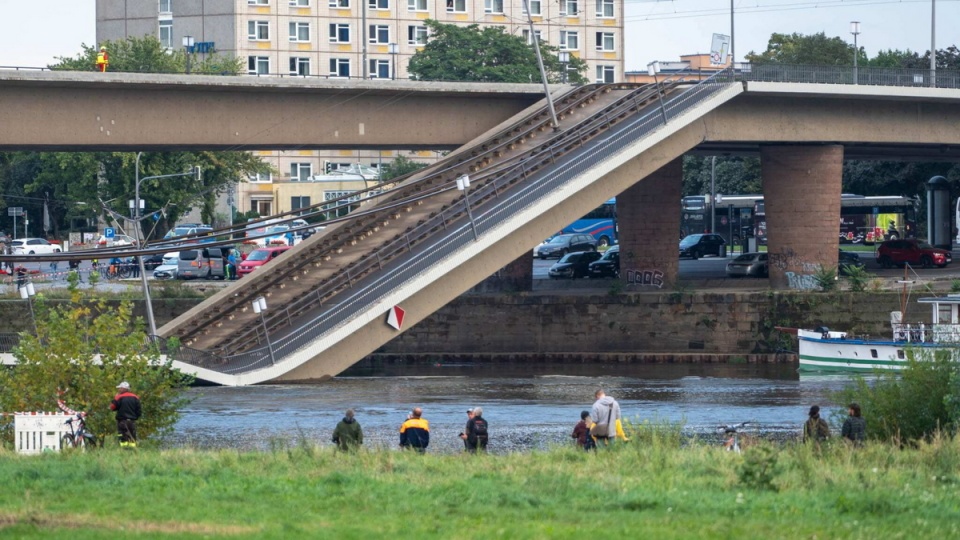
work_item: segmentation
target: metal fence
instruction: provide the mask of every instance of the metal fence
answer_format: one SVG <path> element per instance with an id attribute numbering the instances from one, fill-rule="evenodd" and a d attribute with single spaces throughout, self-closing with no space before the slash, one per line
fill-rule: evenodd
<path id="1" fill-rule="evenodd" d="M 737 73 L 738 78 L 745 81 L 854 85 L 873 86 L 920 87 L 930 87 L 954 89 L 960 88 L 960 72 L 944 70 L 932 71 L 928 69 L 885 68 L 838 66 L 785 65 L 773 64 L 740 64 Z"/>

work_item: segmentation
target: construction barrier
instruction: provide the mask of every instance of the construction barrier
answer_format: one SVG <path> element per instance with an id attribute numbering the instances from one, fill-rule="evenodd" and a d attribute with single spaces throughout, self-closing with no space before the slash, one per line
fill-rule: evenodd
<path id="1" fill-rule="evenodd" d="M 68 414 L 44 412 L 19 412 L 14 414 L 16 452 L 23 454 L 38 454 L 44 452 L 59 452 L 61 448 L 61 437 L 70 432 L 70 427 L 65 423 L 72 417 Z"/>

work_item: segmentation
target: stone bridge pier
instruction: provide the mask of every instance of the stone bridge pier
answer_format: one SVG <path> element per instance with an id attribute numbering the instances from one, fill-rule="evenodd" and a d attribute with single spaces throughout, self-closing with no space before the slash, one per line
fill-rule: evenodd
<path id="1" fill-rule="evenodd" d="M 765 211 L 770 285 L 776 289 L 801 289 L 816 288 L 813 276 L 819 267 L 837 268 L 838 256 L 842 170 L 844 150 L 842 145 L 814 145 L 761 146 L 761 171 Z"/>
<path id="2" fill-rule="evenodd" d="M 679 268 L 678 245 L 681 218 L 682 156 L 670 162 L 617 195 L 617 215 L 619 230 L 621 281 L 632 289 L 643 290 L 669 288 L 677 281 Z"/>

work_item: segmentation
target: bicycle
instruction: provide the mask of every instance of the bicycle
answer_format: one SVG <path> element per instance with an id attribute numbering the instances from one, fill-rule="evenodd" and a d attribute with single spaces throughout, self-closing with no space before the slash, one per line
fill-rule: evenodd
<path id="1" fill-rule="evenodd" d="M 90 432 L 87 428 L 85 420 L 87 413 L 73 410 L 66 406 L 62 400 L 58 398 L 57 405 L 62 411 L 72 416 L 64 423 L 70 427 L 70 432 L 65 434 L 61 438 L 61 449 L 70 448 L 84 450 L 88 447 L 95 448 L 98 446 L 98 441 L 95 435 Z"/>
<path id="2" fill-rule="evenodd" d="M 743 432 L 743 428 L 756 423 L 748 422 L 730 425 L 722 425 L 717 428 L 718 432 L 723 434 L 725 440 L 721 443 L 725 450 L 737 453 L 741 453 L 741 435 L 744 439 L 744 443 L 748 446 L 752 442 L 752 438 L 746 437 Z"/>

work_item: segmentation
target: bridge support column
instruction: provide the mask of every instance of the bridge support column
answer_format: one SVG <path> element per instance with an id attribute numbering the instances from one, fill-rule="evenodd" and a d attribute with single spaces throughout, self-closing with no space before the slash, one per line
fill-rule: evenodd
<path id="1" fill-rule="evenodd" d="M 677 281 L 679 264 L 678 257 L 678 238 L 680 227 L 680 205 L 682 181 L 682 157 L 672 161 L 617 195 L 617 214 L 619 230 L 621 280 L 624 284 L 644 289 L 654 289 L 672 285 Z"/>
<path id="2" fill-rule="evenodd" d="M 533 259 L 532 250 L 527 250 L 525 254 L 521 256 L 500 270 L 502 289 L 519 292 L 524 291 L 531 291 L 533 284 L 533 271 L 532 273 Z"/>
<path id="3" fill-rule="evenodd" d="M 769 255 L 769 277 L 772 288 L 812 289 L 816 287 L 813 276 L 819 267 L 836 268 L 838 260 L 838 240 L 843 159 L 844 149 L 839 145 L 821 146 L 770 146 L 761 148 L 761 172 L 766 216 L 767 248 Z"/>

